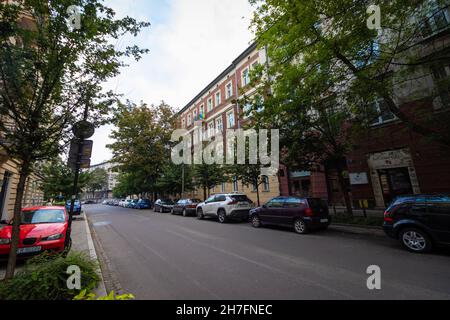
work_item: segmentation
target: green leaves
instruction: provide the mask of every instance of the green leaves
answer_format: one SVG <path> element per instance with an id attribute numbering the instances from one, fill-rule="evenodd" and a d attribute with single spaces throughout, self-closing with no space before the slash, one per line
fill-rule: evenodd
<path id="1" fill-rule="evenodd" d="M 175 120 L 174 113 L 171 107 L 162 102 L 159 106 L 141 104 L 139 106 L 129 103 L 128 106 L 121 105 L 120 112 L 117 113 L 114 122 L 116 128 L 112 133 L 110 137 L 116 141 L 108 146 L 113 152 L 113 161 L 118 164 L 118 168 L 122 173 L 119 179 L 119 185 L 115 192 L 123 196 L 133 194 L 154 191 L 156 182 L 160 176 L 166 163 L 170 162 L 171 144 L 170 139 L 175 126 Z"/>

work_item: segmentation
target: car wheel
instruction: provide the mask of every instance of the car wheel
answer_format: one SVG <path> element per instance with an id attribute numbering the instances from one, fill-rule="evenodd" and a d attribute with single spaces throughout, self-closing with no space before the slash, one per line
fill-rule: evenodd
<path id="1" fill-rule="evenodd" d="M 154 205 L 153 212 L 157 212 L 157 207 L 155 206 Z"/>
<path id="2" fill-rule="evenodd" d="M 183 209 L 182 213 L 183 217 L 187 217 L 187 214 L 186 209 Z"/>
<path id="3" fill-rule="evenodd" d="M 201 208 L 200 207 L 197 211 L 197 219 L 201 220 L 205 219 L 204 218 L 203 212 Z"/>
<path id="4" fill-rule="evenodd" d="M 163 207 L 160 207 L 159 212 L 162 213 L 164 212 Z"/>
<path id="5" fill-rule="evenodd" d="M 301 219 L 297 219 L 294 223 L 294 229 L 296 233 L 301 234 L 305 234 L 309 231 L 308 230 L 306 223 Z"/>
<path id="6" fill-rule="evenodd" d="M 171 209 L 170 210 L 171 215 L 174 215 L 175 213 L 173 208 Z"/>
<path id="7" fill-rule="evenodd" d="M 261 226 L 261 221 L 259 216 L 255 214 L 255 215 L 252 216 L 251 221 L 253 227 L 256 228 L 260 228 Z"/>
<path id="8" fill-rule="evenodd" d="M 409 251 L 417 253 L 425 253 L 430 251 L 432 247 L 432 243 L 430 237 L 426 233 L 419 229 L 411 227 L 406 227 L 400 231 L 399 238 L 401 243 L 403 247 Z"/>
<path id="9" fill-rule="evenodd" d="M 227 222 L 227 219 L 225 210 L 221 209 L 218 212 L 218 219 L 219 223 L 223 223 L 222 224 Z"/>

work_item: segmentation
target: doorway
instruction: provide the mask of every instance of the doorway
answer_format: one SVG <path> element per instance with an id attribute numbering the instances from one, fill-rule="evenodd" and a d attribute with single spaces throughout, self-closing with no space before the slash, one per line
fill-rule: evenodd
<path id="1" fill-rule="evenodd" d="M 412 194 L 414 194 L 414 192 L 410 177 L 408 167 L 401 167 L 403 168 L 383 169 L 378 171 L 380 182 L 385 203 L 389 204 L 398 196 Z"/>

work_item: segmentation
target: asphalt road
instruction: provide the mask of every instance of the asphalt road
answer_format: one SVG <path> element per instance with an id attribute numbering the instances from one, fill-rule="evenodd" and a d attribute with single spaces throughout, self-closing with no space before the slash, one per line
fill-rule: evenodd
<path id="1" fill-rule="evenodd" d="M 396 242 L 384 237 L 348 234 L 331 230 L 302 236 L 285 229 L 275 228 L 254 229 L 249 224 L 241 223 L 220 224 L 212 220 L 199 221 L 194 217 L 185 217 L 108 206 L 94 205 L 85 208 L 99 241 L 124 291 L 134 294 L 137 299 L 221 299 L 244 300 L 261 299 L 265 300 L 290 299 L 450 299 L 450 252 L 444 249 L 428 255 L 417 255 L 402 250 Z M 367 285 L 367 267 L 376 264 L 381 268 L 381 290 L 368 290 Z"/>

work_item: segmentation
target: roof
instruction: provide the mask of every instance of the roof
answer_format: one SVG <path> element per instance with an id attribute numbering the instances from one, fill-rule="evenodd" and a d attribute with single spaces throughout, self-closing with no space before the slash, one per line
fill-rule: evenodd
<path id="1" fill-rule="evenodd" d="M 184 107 L 179 111 L 176 113 L 179 114 L 185 111 L 189 108 L 199 99 L 205 94 L 222 78 L 232 71 L 237 65 L 240 62 L 250 53 L 257 47 L 257 43 L 253 42 L 250 46 L 241 53 L 231 64 L 210 83 L 198 94 Z"/>

